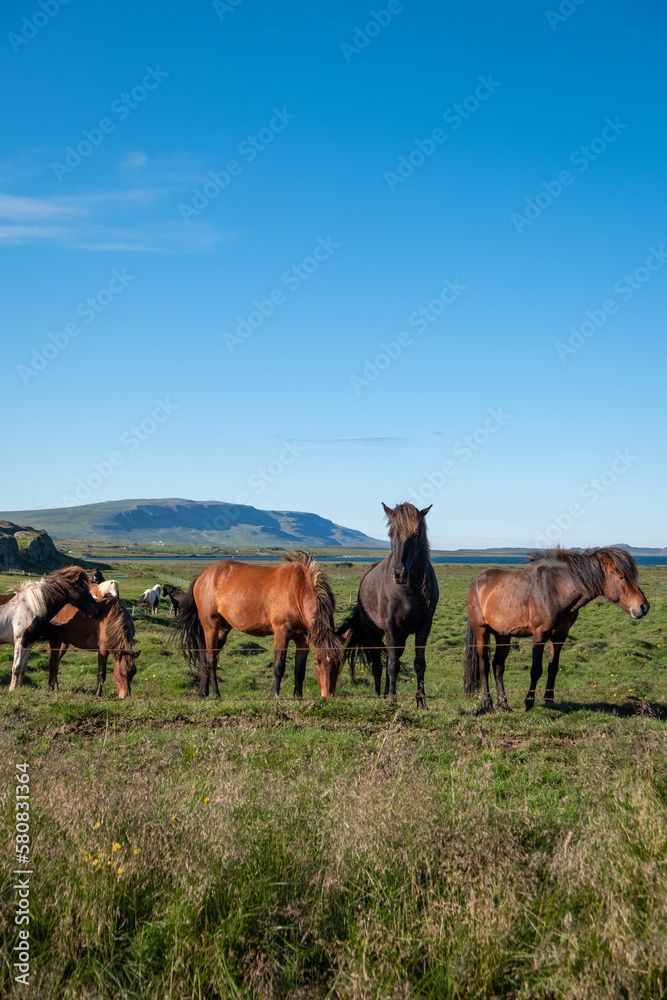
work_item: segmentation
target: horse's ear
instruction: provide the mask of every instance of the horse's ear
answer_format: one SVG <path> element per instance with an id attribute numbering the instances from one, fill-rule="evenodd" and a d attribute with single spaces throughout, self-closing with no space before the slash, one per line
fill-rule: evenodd
<path id="1" fill-rule="evenodd" d="M 430 504 L 427 508 L 422 509 L 419 513 L 421 517 L 425 517 L 432 507 L 434 505 Z"/>
<path id="2" fill-rule="evenodd" d="M 382 505 L 386 515 L 388 517 L 393 513 L 393 509 L 389 507 L 383 502 L 382 501 Z"/>

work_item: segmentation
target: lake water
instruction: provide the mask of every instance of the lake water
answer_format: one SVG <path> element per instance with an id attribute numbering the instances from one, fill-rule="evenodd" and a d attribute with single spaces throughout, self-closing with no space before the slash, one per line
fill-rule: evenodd
<path id="1" fill-rule="evenodd" d="M 523 564 L 524 556 L 453 556 L 432 556 L 431 561 L 436 564 Z M 170 563 L 182 561 L 187 562 L 209 562 L 219 561 L 214 557 L 209 556 L 169 557 L 158 556 L 134 557 L 120 557 L 122 558 L 82 555 L 89 562 L 97 561 L 118 563 L 133 562 Z M 367 556 L 333 556 L 317 557 L 317 562 L 328 563 L 350 562 L 355 563 L 369 563 L 385 557 L 379 553 L 377 557 Z M 635 556 L 635 561 L 640 565 L 667 565 L 667 556 Z M 259 561 L 264 562 L 280 562 L 282 557 L 260 556 L 238 557 L 241 562 Z"/>

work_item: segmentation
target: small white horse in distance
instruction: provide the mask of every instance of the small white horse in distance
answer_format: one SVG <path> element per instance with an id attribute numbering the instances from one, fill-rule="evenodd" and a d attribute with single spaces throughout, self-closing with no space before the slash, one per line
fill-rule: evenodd
<path id="1" fill-rule="evenodd" d="M 151 588 L 146 590 L 141 596 L 137 602 L 138 606 L 147 606 L 150 608 L 151 614 L 156 615 L 159 610 L 159 605 L 161 594 L 161 585 L 158 583 Z"/>
<path id="2" fill-rule="evenodd" d="M 97 592 L 101 598 L 105 596 L 119 599 L 119 588 L 118 581 L 114 580 L 106 580 L 101 583 L 96 585 L 97 587 Z"/>

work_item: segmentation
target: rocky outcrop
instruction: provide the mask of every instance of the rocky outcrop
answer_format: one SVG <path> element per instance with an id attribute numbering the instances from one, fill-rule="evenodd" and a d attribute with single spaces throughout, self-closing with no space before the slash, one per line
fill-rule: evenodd
<path id="1" fill-rule="evenodd" d="M 13 534 L 3 531 L 0 527 L 0 569 L 14 570 L 15 569 L 21 569 L 18 544 Z"/>
<path id="2" fill-rule="evenodd" d="M 31 563 L 47 569 L 57 568 L 62 565 L 62 557 L 57 551 L 51 538 L 44 529 L 38 531 L 28 528 L 15 532 L 14 537 L 18 544 L 20 555 Z"/>
<path id="3" fill-rule="evenodd" d="M 49 570 L 61 567 L 64 561 L 63 556 L 57 551 L 51 538 L 44 529 L 37 530 L 29 526 L 20 526 L 8 521 L 0 521 L 0 569 L 32 569 Z"/>

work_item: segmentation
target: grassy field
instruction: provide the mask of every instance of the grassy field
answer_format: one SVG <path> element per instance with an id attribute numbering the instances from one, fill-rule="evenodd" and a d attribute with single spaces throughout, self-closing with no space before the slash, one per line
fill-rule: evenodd
<path id="1" fill-rule="evenodd" d="M 180 653 L 169 646 L 167 604 L 156 618 L 136 614 L 140 658 L 131 701 L 118 702 L 110 675 L 101 701 L 94 699 L 96 656 L 71 650 L 63 661 L 59 694 L 49 692 L 46 655 L 34 652 L 22 691 L 8 695 L 12 650 L 0 646 L 0 743 L 2 998 L 179 998 L 461 998 L 533 1000 L 659 1000 L 667 989 L 667 568 L 640 566 L 640 583 L 652 605 L 647 619 L 636 622 L 606 602 L 596 601 L 583 610 L 561 659 L 554 706 L 524 713 L 531 645 L 524 639 L 509 658 L 506 679 L 512 714 L 487 713 L 461 695 L 466 590 L 483 566 L 439 566 L 441 597 L 427 654 L 428 713 L 416 710 L 410 654 L 404 658 L 397 706 L 374 700 L 368 674 L 341 677 L 337 698 L 322 703 L 310 658 L 303 702 L 291 699 L 290 662 L 279 701 L 268 700 L 272 677 L 270 642 L 232 632 L 220 668 L 222 700 L 202 702 Z M 11 954 L 17 939 L 13 840 L 15 764 L 27 761 L 32 784 L 31 986 L 15 985 Z M 153 582 L 188 577 L 203 566 L 118 564 L 122 597 L 129 605 Z M 362 565 L 333 564 L 328 570 L 341 618 L 355 596 Z M 0 593 L 16 584 L 17 577 L 0 576 Z"/>

